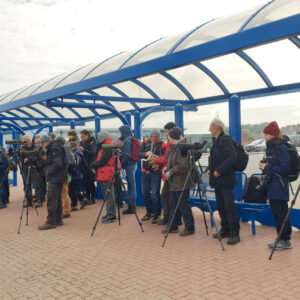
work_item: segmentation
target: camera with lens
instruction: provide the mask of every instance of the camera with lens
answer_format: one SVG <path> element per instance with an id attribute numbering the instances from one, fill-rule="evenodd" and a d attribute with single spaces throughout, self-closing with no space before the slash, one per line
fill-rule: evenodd
<path id="1" fill-rule="evenodd" d="M 260 180 L 260 184 L 255 187 L 256 191 L 260 192 L 261 191 L 265 188 L 266 184 L 270 182 L 271 180 L 270 174 L 266 172 L 263 172 L 263 173 Z M 267 161 L 266 160 L 262 160 L 259 162 L 263 163 L 267 163 Z"/>
<path id="2" fill-rule="evenodd" d="M 148 161 L 150 160 L 144 159 L 140 160 L 142 161 L 142 168 L 146 170 L 146 171 L 150 171 L 152 168 L 152 166 L 150 162 Z"/>

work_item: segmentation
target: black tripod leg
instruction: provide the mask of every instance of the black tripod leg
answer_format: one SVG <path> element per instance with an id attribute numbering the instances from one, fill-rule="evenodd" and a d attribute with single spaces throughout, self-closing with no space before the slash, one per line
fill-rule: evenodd
<path id="1" fill-rule="evenodd" d="M 204 206 L 203 199 L 201 193 L 201 191 L 200 186 L 198 181 L 196 184 L 197 185 L 197 189 L 199 194 L 201 206 L 201 208 L 203 215 L 205 227 L 207 236 L 209 235 L 208 231 L 208 227 L 206 218 L 204 210 Z"/>
<path id="2" fill-rule="evenodd" d="M 112 186 L 113 178 L 112 178 L 108 187 L 106 191 L 105 198 L 104 196 L 103 202 L 98 215 L 92 231 L 91 236 L 93 236 L 95 230 L 100 218 L 102 212 L 107 198 Z"/>
<path id="3" fill-rule="evenodd" d="M 116 200 L 117 204 L 118 218 L 119 227 L 121 225 L 120 220 L 121 219 L 120 214 L 120 202 L 119 195 L 120 197 L 119 192 L 120 183 L 119 180 L 119 176 L 116 176 L 115 178 L 116 188 L 115 192 L 117 201 Z"/>
<path id="4" fill-rule="evenodd" d="M 124 184 L 121 178 L 120 179 L 121 185 L 124 191 L 125 192 L 128 199 L 129 203 L 131 206 L 132 207 L 133 207 L 131 198 L 129 197 L 128 192 L 127 192 Z M 143 228 L 142 223 L 137 215 L 136 210 L 137 209 L 134 209 L 134 213 L 138 222 L 139 225 L 142 231 L 143 232 L 144 232 Z"/>
<path id="5" fill-rule="evenodd" d="M 299 184 L 297 189 L 291 202 L 291 204 L 286 216 L 283 223 L 277 238 L 275 244 L 269 257 L 269 260 L 271 260 L 274 252 L 277 246 L 278 242 L 280 239 L 283 231 L 286 225 L 288 219 L 291 213 L 293 207 L 295 203 L 300 190 L 300 184 Z"/>

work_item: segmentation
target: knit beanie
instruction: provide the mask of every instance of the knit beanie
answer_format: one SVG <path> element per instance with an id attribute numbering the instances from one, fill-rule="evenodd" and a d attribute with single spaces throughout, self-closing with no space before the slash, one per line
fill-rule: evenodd
<path id="1" fill-rule="evenodd" d="M 169 123 L 165 124 L 164 129 L 169 130 L 170 130 L 177 125 L 173 122 L 167 122 Z"/>
<path id="2" fill-rule="evenodd" d="M 171 138 L 176 140 L 180 140 L 181 136 L 182 133 L 181 128 L 175 126 L 175 127 L 172 128 L 169 132 L 169 137 L 171 137 Z"/>
<path id="3" fill-rule="evenodd" d="M 150 137 L 153 135 L 157 135 L 159 139 L 160 137 L 160 131 L 157 129 L 152 129 L 150 132 Z"/>
<path id="4" fill-rule="evenodd" d="M 279 136 L 280 132 L 279 126 L 278 125 L 276 121 L 274 121 L 270 123 L 264 128 L 263 133 L 268 134 L 274 136 Z"/>
<path id="5" fill-rule="evenodd" d="M 48 135 L 43 135 L 40 137 L 40 141 L 42 144 L 47 142 L 51 142 L 52 140 L 52 138 Z"/>

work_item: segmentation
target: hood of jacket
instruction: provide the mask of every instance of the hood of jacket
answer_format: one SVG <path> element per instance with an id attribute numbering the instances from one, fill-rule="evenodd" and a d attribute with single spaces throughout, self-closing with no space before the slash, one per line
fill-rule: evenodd
<path id="1" fill-rule="evenodd" d="M 127 137 L 131 137 L 132 135 L 132 131 L 130 127 L 126 125 L 124 125 L 120 127 L 119 126 L 119 130 L 121 134 L 120 140 L 124 140 Z"/>

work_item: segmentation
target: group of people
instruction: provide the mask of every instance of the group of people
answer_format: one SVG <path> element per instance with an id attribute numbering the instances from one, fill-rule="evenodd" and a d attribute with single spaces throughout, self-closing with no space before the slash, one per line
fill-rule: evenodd
<path id="1" fill-rule="evenodd" d="M 40 231 L 63 225 L 63 218 L 70 218 L 70 212 L 76 210 L 79 202 L 81 209 L 95 203 L 95 181 L 99 182 L 106 201 L 106 214 L 102 219 L 102 224 L 116 222 L 116 204 L 123 208 L 123 195 L 120 181 L 112 179 L 116 170 L 125 170 L 129 198 L 127 208 L 123 210 L 123 214 L 136 214 L 136 201 L 137 197 L 135 175 L 137 168 L 137 160 L 134 155 L 140 159 L 142 168 L 141 188 L 146 211 L 141 221 L 151 220 L 152 224 L 166 225 L 162 233 L 178 233 L 183 219 L 184 229 L 180 232 L 180 236 L 195 234 L 195 223 L 189 199 L 190 191 L 195 185 L 195 181 L 190 172 L 191 164 L 191 151 L 183 151 L 180 145 L 185 143 L 181 129 L 172 122 L 168 122 L 164 127 L 167 142 L 162 141 L 159 130 L 153 129 L 137 150 L 131 128 L 126 125 L 119 127 L 120 137 L 114 148 L 118 148 L 117 143 L 123 144 L 117 152 L 102 145 L 112 144 L 112 137 L 104 129 L 97 134 L 97 142 L 86 129 L 81 132 L 81 142 L 75 130 L 69 130 L 69 141 L 61 137 L 56 138 L 53 134 L 43 135 L 32 141 L 30 136 L 23 136 L 24 144 L 20 150 L 20 160 L 23 176 L 26 205 L 32 205 L 33 200 L 37 206 L 42 206 L 47 194 L 48 217 L 45 224 L 39 226 Z M 221 221 L 221 231 L 213 235 L 214 238 L 228 238 L 227 244 L 232 245 L 240 243 L 240 228 L 238 215 L 234 202 L 234 187 L 237 181 L 233 166 L 237 158 L 237 154 L 232 139 L 224 133 L 224 124 L 220 119 L 216 118 L 211 121 L 209 128 L 213 139 L 213 144 L 206 173 L 209 177 L 210 186 L 214 188 L 217 206 Z M 264 130 L 267 147 L 265 158 L 259 165 L 259 169 L 268 174 L 269 180 L 266 184 L 265 189 L 275 220 L 277 233 L 279 233 L 288 210 L 289 190 L 287 176 L 290 167 L 290 163 L 285 140 L 281 136 L 278 124 L 274 121 L 267 125 Z M 291 249 L 291 224 L 289 219 L 276 246 L 276 250 Z M 8 165 L 8 159 L 4 153 L 0 151 L 0 169 L 2 174 Z M 6 207 L 6 194 L 4 179 L 0 189 L 1 205 Z M 32 195 L 31 188 L 32 183 L 35 187 L 35 196 Z M 271 242 L 268 247 L 275 248 L 275 242 Z"/>

